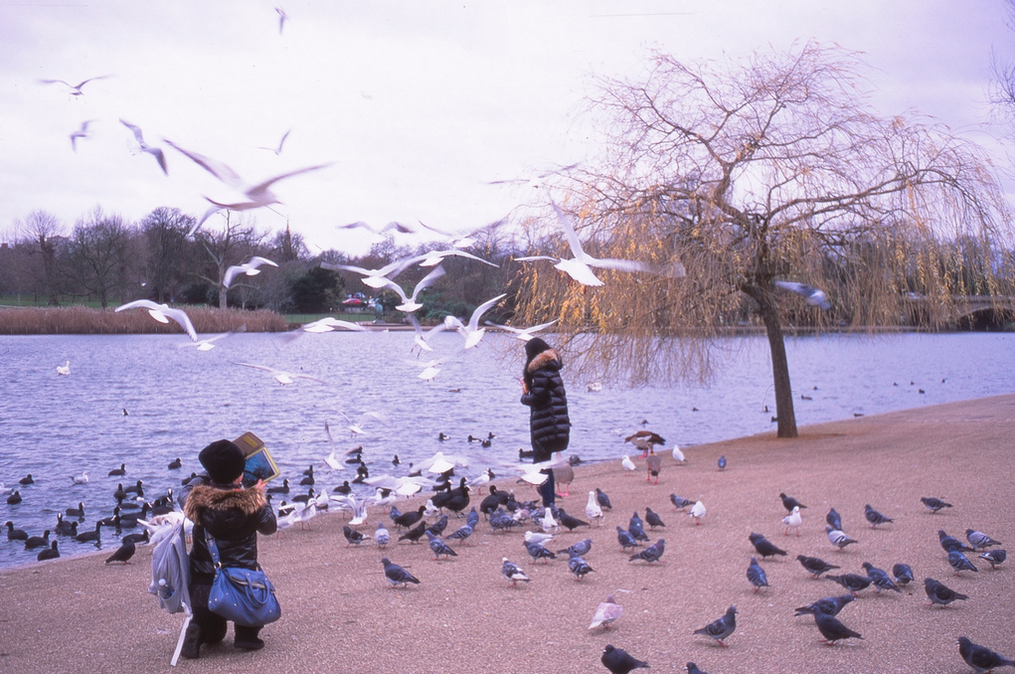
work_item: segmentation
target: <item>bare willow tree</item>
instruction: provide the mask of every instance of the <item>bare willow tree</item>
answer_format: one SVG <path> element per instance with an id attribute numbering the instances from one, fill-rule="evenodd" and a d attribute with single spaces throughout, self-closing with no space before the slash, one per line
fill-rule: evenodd
<path id="1" fill-rule="evenodd" d="M 715 357 L 716 340 L 745 309 L 761 319 L 771 351 L 779 437 L 796 437 L 797 429 L 783 327 L 790 312 L 820 328 L 833 322 L 864 331 L 902 321 L 917 297 L 925 308 L 917 314 L 930 324 L 940 324 L 961 270 L 942 260 L 937 243 L 960 235 L 982 241 L 986 251 L 1004 223 L 1003 203 L 988 161 L 978 149 L 941 129 L 898 117 L 882 118 L 872 112 L 856 55 L 838 49 L 808 43 L 787 54 L 757 54 L 742 62 L 685 64 L 656 51 L 646 76 L 636 81 L 601 80 L 601 93 L 590 106 L 607 138 L 600 160 L 569 174 L 557 193 L 591 255 L 666 264 L 683 263 L 686 278 L 596 270 L 605 286 L 579 286 L 549 267 L 529 263 L 518 286 L 520 317 L 533 322 L 557 317 L 569 351 L 585 373 L 630 377 L 631 383 L 707 375 Z M 833 307 L 825 312 L 773 284 L 777 279 L 803 283 L 826 291 Z"/>

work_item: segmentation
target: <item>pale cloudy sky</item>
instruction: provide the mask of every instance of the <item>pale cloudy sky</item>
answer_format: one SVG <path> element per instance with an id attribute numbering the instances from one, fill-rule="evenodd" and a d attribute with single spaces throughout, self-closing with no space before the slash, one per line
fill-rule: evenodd
<path id="1" fill-rule="evenodd" d="M 500 218 L 538 193 L 531 185 L 493 185 L 489 182 L 528 177 L 595 155 L 595 138 L 582 107 L 592 90 L 591 74 L 633 78 L 645 70 L 649 48 L 660 47 L 682 60 L 714 59 L 813 40 L 864 52 L 878 110 L 886 116 L 917 110 L 988 146 L 1004 167 L 1011 164 L 999 142 L 1005 130 L 983 124 L 991 117 L 986 101 L 992 51 L 1015 58 L 1014 37 L 1003 0 L 734 1 L 702 0 L 435 1 L 233 0 L 133 0 L 44 2 L 4 0 L 0 5 L 0 235 L 35 208 L 51 211 L 69 228 L 96 205 L 135 221 L 158 206 L 173 206 L 199 216 L 207 206 L 204 196 L 227 199 L 236 196 L 184 156 L 167 147 L 168 178 L 150 156 L 139 152 L 121 118 L 141 127 L 149 144 L 164 145 L 162 138 L 226 163 L 251 183 L 301 167 L 332 162 L 329 168 L 277 182 L 278 212 L 256 210 L 258 226 L 278 231 L 287 221 L 315 247 L 365 253 L 368 239 L 334 229 L 345 222 L 421 221 L 449 230 L 468 230 Z M 39 78 L 76 82 L 98 76 L 75 98 L 63 84 L 39 84 Z M 88 119 L 90 134 L 72 151 L 69 136 Z M 275 146 L 288 129 L 292 131 L 279 156 L 257 146 Z M 281 35 L 275 6 L 283 7 L 289 18 Z"/>

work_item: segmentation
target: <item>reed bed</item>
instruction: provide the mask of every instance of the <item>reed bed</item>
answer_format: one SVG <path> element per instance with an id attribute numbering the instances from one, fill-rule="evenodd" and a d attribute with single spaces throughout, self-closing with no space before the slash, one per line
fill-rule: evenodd
<path id="1" fill-rule="evenodd" d="M 63 307 L 33 307 L 0 309 L 0 334 L 182 334 L 182 328 L 173 321 L 163 324 L 155 320 L 144 310 L 134 310 L 117 313 L 111 308 L 97 309 L 81 306 Z M 208 307 L 187 307 L 186 311 L 198 333 L 209 334 L 245 329 L 250 332 L 283 332 L 291 327 L 284 316 L 267 310 L 248 311 L 237 309 L 222 310 Z"/>

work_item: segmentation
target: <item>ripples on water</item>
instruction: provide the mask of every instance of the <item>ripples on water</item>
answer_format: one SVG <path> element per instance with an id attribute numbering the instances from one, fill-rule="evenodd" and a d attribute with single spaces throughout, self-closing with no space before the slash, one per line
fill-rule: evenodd
<path id="1" fill-rule="evenodd" d="M 372 475 L 408 473 L 408 466 L 439 451 L 470 456 L 472 463 L 463 473 L 473 476 L 496 461 L 516 461 L 518 448 L 528 448 L 528 410 L 518 403 L 522 343 L 502 335 L 487 335 L 479 348 L 464 352 L 457 334 L 436 335 L 437 356 L 451 357 L 433 383 L 417 379 L 419 369 L 408 364 L 412 332 L 308 334 L 284 346 L 275 335 L 237 334 L 207 353 L 177 346 L 187 340 L 178 336 L 0 336 L 0 478 L 5 494 L 30 472 L 37 483 L 20 489 L 24 502 L 14 506 L 0 502 L 0 522 L 10 520 L 33 536 L 55 526 L 57 513 L 84 501 L 87 516 L 78 531 L 92 530 L 95 519 L 111 515 L 117 484 L 143 480 L 150 499 L 200 468 L 195 455 L 210 441 L 252 430 L 266 442 L 286 477 L 297 478 L 311 463 L 319 466 L 330 449 L 323 427 L 327 420 L 340 450 L 360 444 Z M 911 334 L 874 339 L 834 335 L 787 340 L 798 424 L 803 425 L 930 404 L 1010 393 L 1015 353 L 1011 334 Z M 573 430 L 570 452 L 589 460 L 616 459 L 631 449 L 621 439 L 647 419 L 652 430 L 683 447 L 774 430 L 775 406 L 766 338 L 750 337 L 726 341 L 729 359 L 711 386 L 679 385 L 670 388 L 604 389 L 593 393 L 574 383 L 568 387 Z M 267 372 L 238 366 L 236 362 L 256 363 L 324 379 L 328 384 L 302 379 L 282 387 Z M 0 566 L 34 561 L 37 551 L 27 551 L 0 532 Z M 355 421 L 366 410 L 381 413 L 386 423 L 367 422 L 368 437 L 351 438 L 342 412 Z M 352 468 L 320 479 L 317 486 L 330 489 L 355 474 Z M 59 536 L 62 556 L 95 549 Z M 488 450 L 466 440 L 468 434 L 485 437 L 491 431 L 496 437 Z M 103 530 L 104 548 L 120 544 L 108 528 Z M 88 472 L 90 483 L 72 486 L 70 476 Z M 71 375 L 58 376 L 55 369 L 70 359 Z M 106 474 L 126 462 L 124 479 Z M 180 456 L 183 469 L 170 471 L 167 464 Z M 439 432 L 451 434 L 451 441 L 437 442 Z M 396 469 L 390 461 L 397 453 L 402 464 Z"/>

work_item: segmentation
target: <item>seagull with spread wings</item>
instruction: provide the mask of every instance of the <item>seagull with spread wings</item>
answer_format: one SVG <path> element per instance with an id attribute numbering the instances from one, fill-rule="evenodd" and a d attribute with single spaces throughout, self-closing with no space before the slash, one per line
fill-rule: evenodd
<path id="1" fill-rule="evenodd" d="M 229 288 L 233 280 L 237 275 L 244 274 L 248 276 L 254 276 L 261 272 L 260 266 L 265 265 L 278 267 L 278 264 L 266 258 L 258 256 L 252 256 L 249 261 L 240 265 L 234 265 L 227 268 L 223 279 L 224 287 Z"/>
<path id="2" fill-rule="evenodd" d="M 447 316 L 445 322 L 449 329 L 454 329 L 465 338 L 465 349 L 471 348 L 478 345 L 485 332 L 485 328 L 479 328 L 479 321 L 482 315 L 507 295 L 501 294 L 485 302 L 477 307 L 472 314 L 468 324 L 463 324 L 461 320 L 453 316 Z"/>
<path id="3" fill-rule="evenodd" d="M 448 328 L 443 321 L 435 326 L 424 332 L 418 321 L 411 312 L 406 318 L 414 328 L 415 332 L 413 351 L 418 347 L 420 355 L 424 350 L 432 352 L 433 348 L 429 345 L 428 341 L 434 334 L 444 331 Z"/>
<path id="4" fill-rule="evenodd" d="M 148 144 L 144 141 L 142 129 L 122 119 L 118 120 L 133 133 L 134 137 L 138 144 L 141 151 L 149 154 L 154 157 L 165 174 L 168 175 L 167 165 L 164 153 L 162 149 Z"/>
<path id="5" fill-rule="evenodd" d="M 308 375 L 296 373 L 292 373 L 262 365 L 238 362 L 234 362 L 234 364 L 261 370 L 271 373 L 274 379 L 281 385 L 287 385 L 295 383 L 295 379 L 306 379 L 316 381 L 322 383 L 328 383 L 319 378 Z"/>
<path id="6" fill-rule="evenodd" d="M 115 312 L 136 308 L 141 308 L 146 309 L 151 316 L 161 323 L 168 323 L 171 318 L 179 324 L 193 341 L 198 341 L 196 332 L 188 316 L 183 310 L 170 308 L 167 304 L 158 304 L 149 300 L 138 300 L 121 305 L 116 308 Z"/>
<path id="7" fill-rule="evenodd" d="M 278 156 L 281 152 L 284 144 L 291 131 L 291 129 L 285 132 L 276 148 L 262 146 L 258 146 L 258 149 L 263 149 L 271 151 Z"/>
<path id="8" fill-rule="evenodd" d="M 89 78 L 75 85 L 69 83 L 63 80 L 57 79 L 41 79 L 37 80 L 38 83 L 47 84 L 57 83 L 65 85 L 71 90 L 70 94 L 73 96 L 82 96 L 83 94 L 82 87 L 89 82 L 96 80 L 109 78 L 111 76 L 100 76 Z"/>
<path id="9" fill-rule="evenodd" d="M 72 133 L 69 137 L 72 145 L 72 149 L 76 152 L 76 141 L 80 138 L 88 138 L 88 128 L 92 120 L 88 120 L 83 122 L 78 130 Z"/>
<path id="10" fill-rule="evenodd" d="M 402 300 L 402 304 L 395 306 L 397 310 L 410 314 L 423 306 L 417 299 L 418 295 L 424 290 L 441 278 L 446 273 L 442 266 L 437 266 L 436 268 L 419 281 L 412 292 L 411 296 L 407 296 L 400 285 L 390 280 L 382 286 L 396 292 Z"/>
<path id="11" fill-rule="evenodd" d="M 534 337 L 534 333 L 551 326 L 557 322 L 557 318 L 552 321 L 547 323 L 536 325 L 526 328 L 518 328 L 494 323 L 486 320 L 486 324 L 503 330 L 512 333 L 518 339 L 522 341 L 529 341 Z"/>

